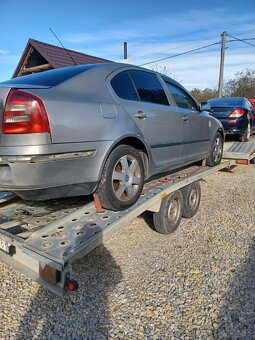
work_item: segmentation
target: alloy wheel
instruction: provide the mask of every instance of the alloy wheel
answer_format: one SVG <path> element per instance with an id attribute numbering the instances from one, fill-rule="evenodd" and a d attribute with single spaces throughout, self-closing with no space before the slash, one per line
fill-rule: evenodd
<path id="1" fill-rule="evenodd" d="M 124 202 L 129 201 L 134 197 L 142 184 L 141 170 L 138 162 L 134 156 L 128 155 L 124 155 L 117 161 L 114 167 L 112 175 L 112 185 L 113 191 L 115 195 L 119 200 Z"/>
<path id="2" fill-rule="evenodd" d="M 220 137 L 217 137 L 214 142 L 213 157 L 215 163 L 217 163 L 220 158 L 221 160 L 223 149 L 223 145 L 222 141 Z"/>

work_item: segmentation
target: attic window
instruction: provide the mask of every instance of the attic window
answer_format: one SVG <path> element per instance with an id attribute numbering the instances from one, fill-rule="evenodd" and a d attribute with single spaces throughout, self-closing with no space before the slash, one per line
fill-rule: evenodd
<path id="1" fill-rule="evenodd" d="M 25 68 L 29 68 L 42 65 L 48 64 L 48 62 L 37 50 L 33 48 L 32 51 L 27 59 Z"/>

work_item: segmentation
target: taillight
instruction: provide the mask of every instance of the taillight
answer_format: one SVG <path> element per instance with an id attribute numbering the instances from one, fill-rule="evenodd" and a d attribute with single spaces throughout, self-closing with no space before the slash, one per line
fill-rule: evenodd
<path id="1" fill-rule="evenodd" d="M 241 108 L 235 108 L 231 113 L 229 117 L 234 118 L 238 118 L 244 115 L 245 114 L 245 110 Z"/>
<path id="2" fill-rule="evenodd" d="M 50 132 L 49 122 L 45 108 L 43 103 L 41 99 L 34 95 L 30 93 L 25 91 L 12 89 L 9 93 L 6 102 L 3 116 L 2 131 L 5 134 L 20 134 L 35 133 Z"/>

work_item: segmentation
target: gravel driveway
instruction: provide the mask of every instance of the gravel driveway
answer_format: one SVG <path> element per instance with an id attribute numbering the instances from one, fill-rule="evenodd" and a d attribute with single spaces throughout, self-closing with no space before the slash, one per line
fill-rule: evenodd
<path id="1" fill-rule="evenodd" d="M 209 177 L 202 183 L 202 199 L 201 206 L 195 217 L 183 220 L 179 228 L 173 235 L 165 236 L 155 232 L 149 227 L 151 215 L 147 214 L 134 220 L 130 225 L 114 235 L 105 245 L 99 247 L 74 265 L 73 277 L 79 280 L 80 290 L 62 298 L 57 297 L 0 262 L 0 339 L 7 339 L 164 339 L 213 339 L 217 338 L 240 339 L 255 339 L 255 169 L 254 165 L 236 167 L 233 173 L 220 172 Z"/>

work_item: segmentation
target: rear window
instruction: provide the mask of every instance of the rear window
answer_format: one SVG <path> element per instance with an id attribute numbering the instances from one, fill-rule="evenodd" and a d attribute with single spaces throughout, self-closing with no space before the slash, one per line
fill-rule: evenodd
<path id="1" fill-rule="evenodd" d="M 208 100 L 208 103 L 212 106 L 235 106 L 242 105 L 244 104 L 243 99 L 244 98 L 225 98 L 221 99 L 216 99 Z"/>
<path id="2" fill-rule="evenodd" d="M 13 84 L 34 85 L 51 86 L 55 86 L 81 73 L 91 69 L 97 66 L 96 64 L 91 64 L 87 65 L 80 65 L 57 69 L 36 73 L 16 78 L 0 83 L 1 85 L 8 84 Z"/>

